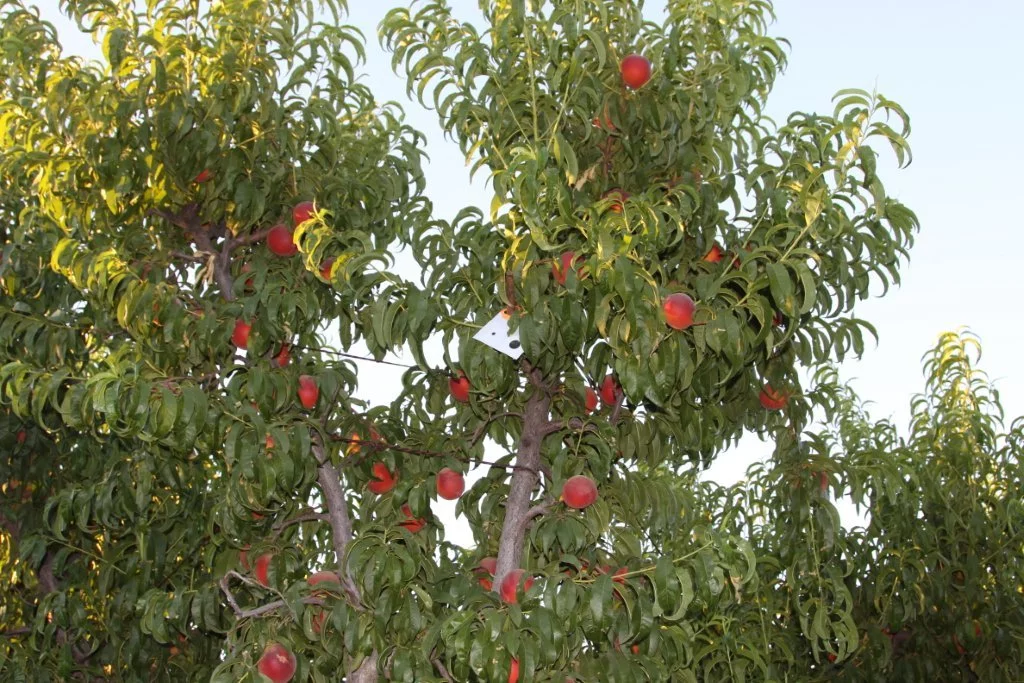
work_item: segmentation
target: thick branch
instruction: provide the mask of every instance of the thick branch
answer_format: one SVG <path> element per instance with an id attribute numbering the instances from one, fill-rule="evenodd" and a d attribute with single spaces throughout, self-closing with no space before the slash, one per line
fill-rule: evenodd
<path id="1" fill-rule="evenodd" d="M 378 680 L 377 671 L 377 666 L 378 654 L 375 649 L 362 663 L 359 667 L 350 673 L 345 679 L 350 683 L 374 683 Z"/>
<path id="2" fill-rule="evenodd" d="M 213 276 L 224 298 L 229 301 L 234 299 L 232 277 L 230 271 L 232 253 L 237 246 L 250 243 L 263 238 L 269 231 L 263 231 L 239 237 L 232 236 L 223 222 L 211 223 L 201 223 L 198 205 L 193 203 L 185 206 L 177 213 L 154 209 L 148 213 L 160 217 L 183 230 L 186 238 L 191 241 L 203 252 L 212 255 Z M 171 252 L 176 258 L 194 261 L 201 260 L 195 255 L 190 255 L 179 252 Z M 219 250 L 214 247 L 213 240 L 221 238 L 225 239 Z"/>
<path id="3" fill-rule="evenodd" d="M 330 461 L 322 442 L 319 433 L 314 433 L 312 449 L 318 464 L 318 479 L 327 509 L 327 516 L 332 528 L 332 536 L 337 565 L 337 573 L 344 591 L 353 607 L 360 610 L 365 609 L 359 589 L 347 570 L 346 557 L 347 547 L 353 536 L 352 525 L 345 500 L 339 472 Z M 348 673 L 345 679 L 351 683 L 376 683 L 378 654 L 375 649 L 356 669 Z"/>
<path id="4" fill-rule="evenodd" d="M 527 524 L 535 518 L 547 513 L 554 504 L 554 500 L 548 500 L 548 501 L 534 505 L 527 512 L 525 518 Z"/>
<path id="5" fill-rule="evenodd" d="M 217 254 L 214 263 L 214 276 L 225 300 L 230 301 L 234 299 L 233 288 L 233 280 L 230 272 L 232 247 L 229 240 Z"/>
<path id="6" fill-rule="evenodd" d="M 506 505 L 505 516 L 500 539 L 494 585 L 497 591 L 505 574 L 521 566 L 524 540 L 531 513 L 531 499 L 539 481 L 538 472 L 541 466 L 540 450 L 544 437 L 550 433 L 549 413 L 551 400 L 548 387 L 541 372 L 535 368 L 527 368 L 528 379 L 535 388 L 528 399 L 523 412 L 523 427 Z"/>
<path id="7" fill-rule="evenodd" d="M 53 564 L 55 557 L 53 553 L 47 552 L 43 562 L 38 572 L 38 579 L 40 584 L 46 593 L 52 593 L 60 591 L 53 569 Z"/>
<path id="8" fill-rule="evenodd" d="M 318 479 L 328 511 L 327 516 L 332 529 L 332 538 L 336 556 L 338 574 L 343 589 L 353 606 L 362 610 L 362 600 L 358 589 L 347 571 L 346 560 L 347 545 L 352 540 L 352 525 L 349 517 L 339 472 L 330 461 L 318 436 L 313 441 L 313 451 L 318 463 Z"/>
<path id="9" fill-rule="evenodd" d="M 197 246 L 203 251 L 214 255 L 212 264 L 214 278 L 225 300 L 230 301 L 234 300 L 233 287 L 233 282 L 230 272 L 230 263 L 232 246 L 229 238 L 219 251 L 215 249 L 209 235 L 203 231 L 194 234 L 194 240 Z"/>
<path id="10" fill-rule="evenodd" d="M 567 423 L 560 421 L 548 421 L 539 428 L 539 432 L 542 437 L 559 432 L 567 427 Z"/>
<path id="11" fill-rule="evenodd" d="M 20 538 L 20 526 L 14 521 L 9 519 L 1 513 L 0 515 L 0 526 L 8 532 L 14 542 L 17 544 Z"/>

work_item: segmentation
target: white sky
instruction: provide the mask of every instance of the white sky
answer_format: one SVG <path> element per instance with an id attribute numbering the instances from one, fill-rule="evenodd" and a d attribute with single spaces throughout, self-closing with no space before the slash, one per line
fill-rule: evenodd
<path id="1" fill-rule="evenodd" d="M 985 355 L 981 362 L 1000 391 L 1008 418 L 1024 414 L 1024 366 L 1019 349 L 1024 284 L 1016 262 L 1024 252 L 1024 220 L 1016 204 L 1024 192 L 1024 144 L 1020 129 L 1023 105 L 1019 27 L 1024 25 L 1024 3 L 1008 0 L 977 0 L 967 5 L 956 0 L 863 0 L 854 4 L 833 0 L 775 0 L 778 20 L 771 34 L 791 41 L 788 70 L 778 82 L 767 112 L 781 122 L 792 110 L 832 112 L 831 96 L 841 88 L 854 87 L 878 91 L 903 105 L 911 116 L 914 163 L 905 171 L 893 171 L 891 163 L 880 164 L 887 190 L 917 212 L 922 228 L 899 288 L 859 306 L 855 314 L 876 324 L 880 345 L 867 350 L 862 360 L 846 363 L 842 372 L 861 396 L 874 402 L 873 417 L 893 417 L 900 426 L 906 425 L 910 397 L 923 389 L 920 359 L 941 332 L 966 325 L 981 337 Z M 480 180 L 470 186 L 467 169 L 456 145 L 443 139 L 433 114 L 406 100 L 404 81 L 390 71 L 390 57 L 378 47 L 375 28 L 388 10 L 407 3 L 394 0 L 350 0 L 350 21 L 367 35 L 368 62 L 360 68 L 379 99 L 399 101 L 408 113 L 408 123 L 428 135 L 428 193 L 441 217 L 451 217 L 466 204 L 489 208 L 489 196 Z M 719 459 L 708 475 L 724 484 L 734 482 L 754 459 L 766 456 L 771 448 L 752 439 Z M 359 370 L 363 396 L 374 401 L 390 401 L 402 370 L 369 364 Z M 96 54 L 90 40 L 53 13 L 65 46 L 75 53 Z M 446 522 L 449 540 L 466 543 L 470 537 L 463 521 L 451 523 L 454 504 L 439 500 L 434 509 Z M 448 0 L 461 18 L 479 17 L 477 0 Z M 49 10 L 56 0 L 40 0 L 39 6 Z M 647 2 L 653 16 L 663 3 Z"/>

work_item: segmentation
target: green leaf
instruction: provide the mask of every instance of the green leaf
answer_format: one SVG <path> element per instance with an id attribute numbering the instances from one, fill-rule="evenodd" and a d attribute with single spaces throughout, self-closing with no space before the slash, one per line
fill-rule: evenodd
<path id="1" fill-rule="evenodd" d="M 796 315 L 797 309 L 795 302 L 794 288 L 789 271 L 785 266 L 779 263 L 772 263 L 767 266 L 767 273 L 771 294 L 773 299 L 785 315 L 790 316 Z"/>

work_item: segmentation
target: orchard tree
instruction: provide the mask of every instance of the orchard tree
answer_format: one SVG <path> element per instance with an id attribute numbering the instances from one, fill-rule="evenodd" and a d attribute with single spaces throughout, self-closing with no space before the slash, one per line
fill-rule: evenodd
<path id="1" fill-rule="evenodd" d="M 756 519 L 747 536 L 764 547 L 755 552 L 773 556 L 793 571 L 773 577 L 775 589 L 793 597 L 774 618 L 789 627 L 772 632 L 772 643 L 795 652 L 807 628 L 816 631 L 827 624 L 817 611 L 801 615 L 798 604 L 812 604 L 817 594 L 844 601 L 861 640 L 842 645 L 827 680 L 872 681 L 1015 681 L 1024 679 L 1024 658 L 1018 645 L 1024 637 L 1024 505 L 1019 494 L 1024 487 L 1024 418 L 1017 418 L 1006 430 L 998 395 L 976 364 L 982 347 L 971 333 L 945 333 L 925 360 L 926 390 L 911 401 L 910 424 L 903 434 L 889 421 L 873 422 L 850 389 L 840 386 L 833 370 L 820 372 L 816 389 L 828 416 L 827 427 L 790 445 L 780 440 L 773 463 L 753 468 L 745 502 L 734 504 L 733 514 Z M 844 531 L 823 498 L 832 491 L 848 495 L 869 517 L 867 527 Z M 787 505 L 788 500 L 802 500 L 789 517 L 772 519 L 771 509 Z M 801 549 L 814 553 L 800 559 Z"/>
<path id="2" fill-rule="evenodd" d="M 789 537 L 756 536 L 811 507 L 837 533 L 837 514 L 830 501 L 793 496 L 792 482 L 780 479 L 763 495 L 774 501 L 761 518 L 739 514 L 735 491 L 697 483 L 697 473 L 749 430 L 778 442 L 772 473 L 787 471 L 820 398 L 800 385 L 800 369 L 861 353 L 870 325 L 852 315 L 872 285 L 890 286 L 917 226 L 913 213 L 887 194 L 877 172 L 878 146 L 891 147 L 900 165 L 909 162 L 907 116 L 897 104 L 875 93 L 840 91 L 832 115 L 793 114 L 778 128 L 762 112 L 785 58 L 780 42 L 768 37 L 769 2 L 669 2 L 663 25 L 645 22 L 639 2 L 483 2 L 484 27 L 459 22 L 443 1 L 392 11 L 382 23 L 383 42 L 408 80 L 408 92 L 437 111 L 442 130 L 459 143 L 474 171 L 485 171 L 493 194 L 489 215 L 468 208 L 450 224 L 425 224 L 410 236 L 447 356 L 469 381 L 468 403 L 447 414 L 409 390 L 394 403 L 431 450 L 464 432 L 484 433 L 508 455 L 512 473 L 495 466 L 459 502 L 475 534 L 477 563 L 494 557 L 492 583 L 508 603 L 522 571 L 535 580 L 507 611 L 490 616 L 491 596 L 456 600 L 466 608 L 441 620 L 439 639 L 453 680 L 500 680 L 512 668 L 526 680 L 695 680 L 825 678 L 828 660 L 846 661 L 862 641 L 844 571 L 824 572 L 815 529 L 795 526 Z M 514 364 L 474 339 L 474 329 L 500 310 L 506 311 L 524 353 Z M 375 340 L 391 348 L 410 341 L 399 329 Z M 412 386 L 431 383 L 426 369 L 408 374 Z M 795 629 L 795 641 L 776 643 L 778 629 Z M 394 640 L 413 642 L 414 628 Z"/>
<path id="3" fill-rule="evenodd" d="M 53 28 L 19 0 L 0 0 L 4 46 L 0 123 L 0 217 L 4 246 L 0 274 L 0 434 L 4 447 L 0 672 L 13 679 L 454 681 L 873 680 L 924 666 L 972 671 L 986 652 L 1020 636 L 1019 578 L 1010 568 L 1015 526 L 972 565 L 966 554 L 986 527 L 1020 512 L 999 491 L 938 506 L 935 494 L 956 472 L 917 485 L 931 440 L 924 431 L 914 447 L 885 450 L 823 365 L 862 352 L 871 326 L 853 315 L 855 302 L 894 283 L 918 225 L 912 212 L 886 193 L 875 163 L 885 147 L 908 163 L 908 116 L 879 94 L 842 90 L 830 115 L 793 114 L 779 127 L 762 114 L 785 52 L 768 34 L 771 4 L 757 0 L 670 2 L 662 25 L 646 22 L 634 0 L 498 1 L 483 4 L 484 25 L 461 24 L 442 1 L 390 12 L 380 32 L 414 95 L 437 111 L 442 129 L 490 181 L 490 212 L 467 208 L 451 222 L 437 220 L 422 193 L 421 138 L 353 77 L 363 38 L 343 23 L 341 1 L 225 0 L 203 3 L 63 0 L 60 6 L 103 45 L 102 64 L 63 56 Z M 747 431 L 776 442 L 775 455 L 744 484 L 724 489 L 697 476 Z M 938 576 L 961 569 L 966 587 L 955 614 L 982 620 L 992 567 L 1000 567 L 1004 630 L 980 631 L 939 613 Z M 366 406 L 350 354 L 361 348 L 376 360 L 411 361 L 390 406 Z M 454 500 L 474 531 L 474 548 L 453 546 L 430 508 L 437 497 Z M 829 494 L 872 505 L 867 529 L 844 533 Z M 917 551 L 917 522 L 892 518 L 912 508 L 948 525 Z M 485 327 L 514 334 L 506 355 L 476 339 Z M 420 273 L 399 273 L 391 256 L 401 248 L 415 256 Z M 992 675 L 1012 677 L 1016 654 L 1005 655 Z M 833 432 L 811 429 L 816 413 L 837 421 Z M 963 404 L 964 425 L 986 410 Z M 954 415 L 936 390 L 937 414 Z M 970 442 L 995 454 L 999 440 Z"/>
<path id="4" fill-rule="evenodd" d="M 297 679 L 357 668 L 370 652 L 372 608 L 342 564 L 353 529 L 351 511 L 370 476 L 370 463 L 352 458 L 340 475 L 342 448 L 332 435 L 369 434 L 370 417 L 351 397 L 356 388 L 355 368 L 326 349 L 325 339 L 340 334 L 346 347 L 376 324 L 370 305 L 391 280 L 389 246 L 430 214 L 422 194 L 421 137 L 405 125 L 397 107 L 378 104 L 353 75 L 363 38 L 341 22 L 343 4 L 234 0 L 204 3 L 65 0 L 60 7 L 102 45 L 102 64 L 63 55 L 54 28 L 19 0 L 0 1 L 3 60 L 0 88 L 0 234 L 2 241 L 0 319 L 3 467 L 3 680 L 209 679 L 219 665 L 221 680 L 297 666 Z M 391 529 L 401 505 L 361 512 L 360 529 Z M 350 607 L 328 628 L 321 606 L 343 596 Z M 332 583 L 305 581 L 321 569 L 340 570 Z M 320 642 L 317 633 L 348 633 L 349 644 L 336 637 Z M 423 334 L 423 322 L 410 321 L 410 333 Z"/>

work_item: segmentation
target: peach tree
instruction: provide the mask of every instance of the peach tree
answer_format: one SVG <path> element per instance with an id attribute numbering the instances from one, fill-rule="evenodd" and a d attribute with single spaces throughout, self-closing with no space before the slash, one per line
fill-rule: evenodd
<path id="1" fill-rule="evenodd" d="M 336 627 L 351 635 L 369 610 L 348 578 L 313 589 L 304 578 L 343 559 L 353 523 L 347 504 L 369 477 L 369 464 L 341 468 L 342 447 L 331 436 L 365 430 L 364 410 L 352 398 L 357 380 L 353 366 L 329 349 L 327 329 L 347 347 L 374 325 L 368 306 L 394 278 L 388 271 L 390 245 L 430 215 L 422 194 L 421 137 L 354 78 L 363 38 L 342 23 L 343 3 L 62 1 L 61 7 L 103 50 L 99 64 L 64 54 L 54 28 L 28 2 L 0 1 L 4 53 L 0 93 L 2 299 L 0 303 L 3 466 L 3 654 L 0 659 L 3 680 L 202 680 L 246 671 L 255 677 L 264 646 L 320 651 L 314 666 L 300 659 L 299 674 L 320 676 L 363 659 L 362 642 L 295 645 L 329 597 L 345 595 L 360 609 Z M 368 528 L 390 523 L 398 509 L 363 520 Z"/>
<path id="2" fill-rule="evenodd" d="M 0 0 L 4 49 L 0 101 L 0 429 L 2 486 L 0 671 L 12 679 L 461 681 L 730 680 L 872 680 L 919 665 L 913 651 L 940 668 L 1012 642 L 1020 631 L 961 627 L 954 649 L 938 654 L 924 635 L 954 624 L 932 619 L 942 594 L 920 588 L 944 572 L 983 591 L 987 566 L 946 552 L 964 529 L 932 534 L 914 575 L 896 560 L 918 537 L 905 519 L 894 534 L 886 524 L 920 497 L 907 468 L 925 462 L 929 440 L 907 451 L 876 440 L 828 369 L 829 363 L 860 354 L 873 327 L 854 315 L 854 303 L 895 282 L 917 226 L 915 215 L 887 193 L 876 168 L 883 150 L 908 163 L 908 116 L 878 93 L 841 90 L 830 114 L 794 114 L 778 126 L 762 113 L 785 53 L 768 32 L 770 2 L 730 0 L 670 3 L 660 25 L 645 20 L 638 3 L 625 0 L 502 1 L 483 4 L 484 24 L 461 23 L 443 1 L 389 12 L 379 34 L 413 95 L 437 112 L 442 129 L 488 179 L 491 205 L 440 221 L 424 196 L 421 136 L 355 78 L 364 38 L 345 23 L 343 1 L 233 0 L 204 3 L 62 0 L 61 7 L 103 47 L 99 64 L 64 55 L 52 26 L 22 0 Z M 699 473 L 749 431 L 775 443 L 774 456 L 733 488 L 703 481 Z M 366 405 L 351 354 L 410 364 L 389 405 Z M 431 504 L 452 498 L 474 533 L 472 549 L 448 542 Z M 848 494 L 875 514 L 866 530 L 844 531 L 831 497 Z M 980 516 L 972 533 L 1021 512 L 1003 499 L 1000 517 L 976 496 L 958 501 Z M 475 338 L 494 317 L 516 344 L 506 355 Z M 399 250 L 413 255 L 415 273 L 394 265 Z M 972 601 L 956 614 L 988 619 Z"/>
<path id="3" fill-rule="evenodd" d="M 787 479 L 796 484 L 809 468 L 826 473 L 825 486 L 845 493 L 870 516 L 866 527 L 844 532 L 805 510 L 785 523 L 766 524 L 760 541 L 769 547 L 792 547 L 795 537 L 818 538 L 814 558 L 825 571 L 800 578 L 805 601 L 818 590 L 845 599 L 861 640 L 828 670 L 828 680 L 890 680 L 1013 681 L 1024 677 L 1024 658 L 1014 644 L 1024 637 L 1024 568 L 1019 561 L 1024 510 L 1019 493 L 1024 483 L 1024 417 L 1006 423 L 999 395 L 977 364 L 982 348 L 973 333 L 944 333 L 924 361 L 925 390 L 911 400 L 907 429 L 900 430 L 889 420 L 873 421 L 855 395 L 827 369 L 818 376 L 819 393 L 829 418 L 826 427 L 806 436 L 784 467 L 751 472 L 755 484 L 748 492 L 743 514 L 780 505 L 777 481 Z M 834 592 L 829 582 L 845 583 L 846 591 Z M 795 585 L 788 579 L 776 587 L 783 591 Z"/>

